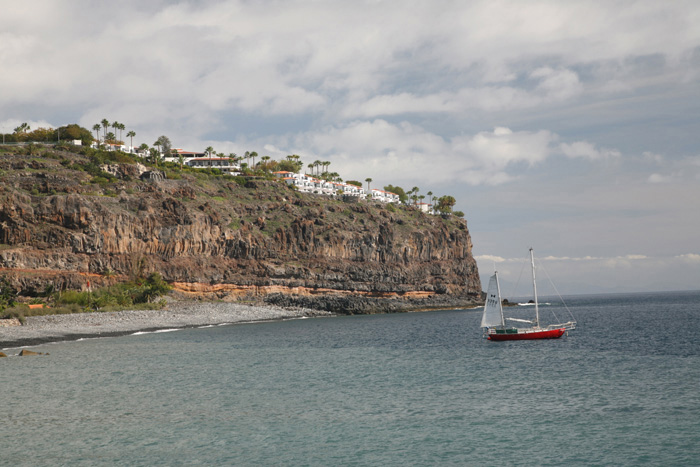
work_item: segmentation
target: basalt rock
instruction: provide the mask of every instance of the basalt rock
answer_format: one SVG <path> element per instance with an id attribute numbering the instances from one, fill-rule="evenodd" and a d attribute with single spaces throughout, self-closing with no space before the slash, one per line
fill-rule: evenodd
<path id="1" fill-rule="evenodd" d="M 351 203 L 299 193 L 278 181 L 258 179 L 244 183 L 233 183 L 228 178 L 182 172 L 177 179 L 165 179 L 165 172 L 120 164 L 106 167 L 118 178 L 108 184 L 90 183 L 91 177 L 54 158 L 38 158 L 30 175 L 24 157 L 2 154 L 0 164 L 5 169 L 0 178 L 0 273 L 25 295 L 38 295 L 49 283 L 56 289 L 85 289 L 89 280 L 93 288 L 157 270 L 184 297 L 232 300 L 264 300 L 276 304 L 357 313 L 465 305 L 480 301 L 481 286 L 466 222 L 462 218 L 433 216 L 407 207 L 394 207 L 362 201 Z M 63 191 L 53 194 L 33 190 L 39 180 L 49 180 Z M 76 164 L 86 162 L 83 155 L 60 155 Z M 142 180 L 138 177 L 150 172 L 158 175 Z"/>

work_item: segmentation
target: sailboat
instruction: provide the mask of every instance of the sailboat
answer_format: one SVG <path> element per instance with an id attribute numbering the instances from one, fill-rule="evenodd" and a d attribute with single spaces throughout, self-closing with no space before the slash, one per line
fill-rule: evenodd
<path id="1" fill-rule="evenodd" d="M 484 335 L 490 340 L 498 341 L 513 340 L 548 339 L 559 338 L 568 331 L 575 329 L 576 321 L 556 324 L 551 324 L 544 327 L 540 326 L 539 308 L 535 272 L 535 266 L 533 249 L 529 248 L 531 262 L 535 313 L 535 321 L 516 318 L 504 318 L 498 273 L 494 272 L 490 279 L 482 319 L 481 326 L 484 330 Z M 506 326 L 506 320 L 526 323 L 532 325 L 529 327 L 522 327 Z"/>

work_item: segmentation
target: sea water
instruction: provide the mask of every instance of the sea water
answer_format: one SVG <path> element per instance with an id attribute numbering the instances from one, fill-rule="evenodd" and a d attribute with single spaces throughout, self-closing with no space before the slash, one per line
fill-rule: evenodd
<path id="1" fill-rule="evenodd" d="M 32 348 L 51 355 L 0 359 L 0 465 L 310 465 L 314 466 L 357 465 L 700 465 L 700 292 L 570 297 L 566 302 L 578 321 L 577 329 L 559 340 L 491 342 L 481 338 L 479 309 L 329 318 L 224 326 L 59 343 Z M 544 305 L 543 316 L 549 307 L 564 315 L 565 309 Z"/>

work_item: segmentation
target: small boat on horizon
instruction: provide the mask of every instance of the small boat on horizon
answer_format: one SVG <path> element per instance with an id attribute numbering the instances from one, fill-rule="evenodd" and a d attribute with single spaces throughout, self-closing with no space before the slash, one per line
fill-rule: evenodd
<path id="1" fill-rule="evenodd" d="M 549 339 L 559 338 L 568 331 L 575 329 L 576 321 L 570 321 L 565 323 L 551 324 L 543 328 L 540 324 L 539 307 L 536 284 L 534 254 L 530 247 L 530 259 L 532 270 L 532 274 L 535 315 L 535 321 L 517 318 L 505 318 L 503 312 L 503 305 L 497 271 L 491 276 L 482 317 L 481 327 L 484 328 L 484 336 L 491 340 L 497 341 L 516 340 Z M 530 324 L 530 327 L 522 327 L 506 326 L 506 320 Z"/>

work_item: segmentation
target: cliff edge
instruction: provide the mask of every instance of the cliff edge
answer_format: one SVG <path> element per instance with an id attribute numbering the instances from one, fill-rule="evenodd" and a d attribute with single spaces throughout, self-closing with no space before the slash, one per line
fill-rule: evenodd
<path id="1" fill-rule="evenodd" d="M 218 175 L 175 166 L 147 167 L 119 157 L 47 147 L 27 149 L 0 147 L 0 273 L 26 296 L 39 296 L 49 284 L 58 290 L 94 287 L 110 284 L 138 274 L 158 271 L 182 297 L 227 300 L 258 300 L 285 306 L 301 306 L 345 313 L 361 313 L 455 306 L 466 306 L 480 301 L 481 286 L 466 221 L 460 218 L 429 215 L 412 208 L 363 201 L 351 202 L 303 194 L 276 180 L 250 179 Z"/>

